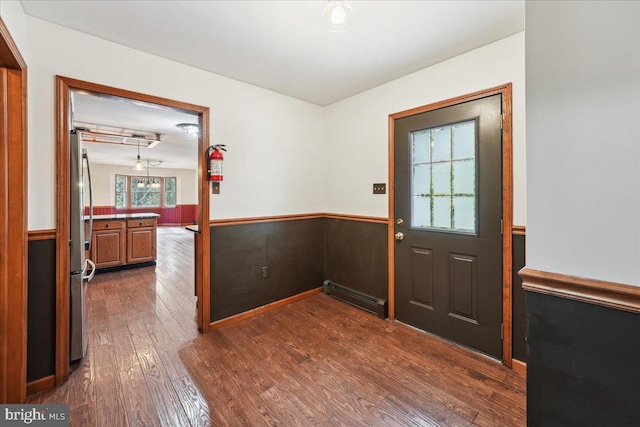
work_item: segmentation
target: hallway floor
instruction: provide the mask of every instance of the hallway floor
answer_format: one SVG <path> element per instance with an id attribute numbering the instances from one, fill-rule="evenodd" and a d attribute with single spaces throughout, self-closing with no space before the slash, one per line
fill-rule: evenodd
<path id="1" fill-rule="evenodd" d="M 88 354 L 67 383 L 59 388 L 29 396 L 31 403 L 69 403 L 72 425 L 128 426 L 281 425 L 319 425 L 517 426 L 526 424 L 524 377 L 483 356 L 400 324 L 381 320 L 372 315 L 323 295 L 317 295 L 251 319 L 202 335 L 197 334 L 195 300 L 193 293 L 193 235 L 181 228 L 158 227 L 158 266 L 97 275 L 89 285 L 87 322 Z"/>

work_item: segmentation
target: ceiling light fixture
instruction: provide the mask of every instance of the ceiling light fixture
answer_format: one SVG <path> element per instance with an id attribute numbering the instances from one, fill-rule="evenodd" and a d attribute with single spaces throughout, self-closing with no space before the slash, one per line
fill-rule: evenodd
<path id="1" fill-rule="evenodd" d="M 323 15 L 323 20 L 326 30 L 333 33 L 339 33 L 347 31 L 355 25 L 356 21 L 356 13 L 347 1 L 337 0 L 329 0 L 327 5 L 324 10 Z"/>
<path id="2" fill-rule="evenodd" d="M 182 123 L 175 125 L 180 128 L 181 128 L 186 135 L 191 136 L 197 136 L 199 132 L 199 127 L 197 124 L 189 123 Z"/>
<path id="3" fill-rule="evenodd" d="M 137 159 L 136 161 L 133 169 L 136 171 L 142 171 L 144 170 L 144 166 L 141 160 L 140 155 L 140 141 L 138 138 L 138 150 Z"/>
<path id="4" fill-rule="evenodd" d="M 151 164 L 150 160 L 146 160 L 147 164 L 147 174 L 146 181 L 141 180 L 137 182 L 137 187 L 142 189 L 146 187 L 149 188 L 160 188 L 160 183 L 155 178 L 151 181 L 150 174 L 150 166 L 156 167 L 161 165 L 164 162 L 162 161 L 153 162 L 156 164 Z"/>

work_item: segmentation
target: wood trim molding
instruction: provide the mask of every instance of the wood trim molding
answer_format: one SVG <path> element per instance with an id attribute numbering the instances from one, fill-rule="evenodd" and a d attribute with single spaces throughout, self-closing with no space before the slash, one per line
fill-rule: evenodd
<path id="1" fill-rule="evenodd" d="M 61 76 L 56 76 L 56 260 L 56 384 L 60 385 L 69 378 L 69 283 L 67 270 L 69 253 L 68 241 L 69 229 L 69 150 L 68 145 L 70 125 L 69 102 L 71 90 L 83 90 L 105 97 L 125 98 L 150 103 L 171 110 L 197 114 L 200 131 L 198 141 L 198 224 L 206 224 L 209 220 L 209 183 L 207 175 L 207 164 L 206 149 L 209 145 L 210 133 L 209 107 L 200 106 L 188 103 Z M 210 263 L 210 236 L 209 227 L 202 227 L 201 232 L 196 235 L 195 272 L 196 293 L 199 301 L 197 318 L 198 328 L 201 332 L 207 332 L 210 321 L 210 279 L 209 275 Z"/>
<path id="2" fill-rule="evenodd" d="M 327 213 L 323 213 L 322 216 L 326 218 L 336 219 L 349 220 L 364 222 L 384 224 L 388 224 L 388 218 L 381 217 L 367 216 L 353 215 L 349 214 Z"/>
<path id="3" fill-rule="evenodd" d="M 41 230 L 28 230 L 28 241 L 48 240 L 52 240 L 56 239 L 56 229 L 43 229 Z"/>
<path id="4" fill-rule="evenodd" d="M 1 17 L 0 20 L 0 40 L 3 40 L 0 44 L 0 65 L 5 68 L 19 70 L 27 70 L 27 65 L 18 48 L 15 42 L 11 36 L 7 27 Z"/>
<path id="5" fill-rule="evenodd" d="M 526 226 L 514 225 L 512 227 L 512 234 L 515 235 L 526 235 Z"/>
<path id="6" fill-rule="evenodd" d="M 394 207 L 394 177 L 395 173 L 394 150 L 394 132 L 395 120 L 434 110 L 499 94 L 502 98 L 503 127 L 502 138 L 502 214 L 503 224 L 502 255 L 503 261 L 502 274 L 503 350 L 502 361 L 505 366 L 512 367 L 512 240 L 513 215 L 513 198 L 512 103 L 512 83 L 502 85 L 395 113 L 389 115 L 388 122 L 389 137 L 388 166 L 388 185 L 389 189 L 388 204 L 389 215 L 388 228 L 388 269 L 389 273 L 388 286 L 389 317 L 392 321 L 395 317 L 395 247 L 393 234 L 395 227 L 394 220 L 395 216 Z"/>
<path id="7" fill-rule="evenodd" d="M 512 359 L 512 369 L 515 371 L 524 375 L 526 375 L 527 371 L 527 365 L 526 363 L 516 359 Z"/>
<path id="8" fill-rule="evenodd" d="M 50 375 L 37 380 L 32 381 L 27 384 L 27 395 L 29 395 L 45 390 L 52 388 L 55 386 L 56 379 L 56 375 Z"/>
<path id="9" fill-rule="evenodd" d="M 0 64 L 1 68 L 0 118 L 0 222 L 0 256 L 0 403 L 22 403 L 26 396 L 27 320 L 27 150 L 27 66 L 4 22 L 0 17 Z"/>
<path id="10" fill-rule="evenodd" d="M 388 220 L 387 218 L 346 214 L 326 213 L 309 213 L 305 214 L 277 215 L 273 216 L 255 217 L 240 218 L 222 219 L 210 220 L 209 223 L 211 227 L 249 224 L 258 223 L 283 221 L 300 220 L 320 218 L 325 218 L 349 220 L 374 223 L 387 224 Z"/>
<path id="11" fill-rule="evenodd" d="M 281 215 L 257 217 L 237 218 L 224 219 L 210 220 L 209 223 L 211 227 L 248 224 L 270 222 L 297 220 L 320 218 L 323 217 L 323 213 L 309 213 L 307 214 L 301 214 Z"/>
<path id="12" fill-rule="evenodd" d="M 569 299 L 640 314 L 640 286 L 636 286 L 579 277 L 525 268 L 518 273 L 523 279 L 523 287 L 526 291 L 539 293 Z"/>
<path id="13" fill-rule="evenodd" d="M 317 294 L 322 293 L 323 289 L 321 286 L 290 297 L 267 304 L 260 307 L 219 320 L 210 323 L 209 330 L 216 329 L 236 323 L 262 314 L 295 302 L 308 298 Z"/>

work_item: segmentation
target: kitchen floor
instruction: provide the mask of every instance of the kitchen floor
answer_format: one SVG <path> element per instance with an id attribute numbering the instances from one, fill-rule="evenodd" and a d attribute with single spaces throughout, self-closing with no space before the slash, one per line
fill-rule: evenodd
<path id="1" fill-rule="evenodd" d="M 525 395 L 525 378 L 495 361 L 401 324 L 381 320 L 372 315 L 323 295 L 317 295 L 251 319 L 201 335 L 197 333 L 195 299 L 193 295 L 193 234 L 180 227 L 158 227 L 158 266 L 97 275 L 89 285 L 87 333 L 89 337 L 88 354 L 66 383 L 59 388 L 30 396 L 29 401 L 35 403 L 66 403 L 70 405 L 72 426 L 96 425 L 105 426 L 148 425 L 184 426 L 219 425 L 431 425 L 517 426 L 526 424 Z"/>

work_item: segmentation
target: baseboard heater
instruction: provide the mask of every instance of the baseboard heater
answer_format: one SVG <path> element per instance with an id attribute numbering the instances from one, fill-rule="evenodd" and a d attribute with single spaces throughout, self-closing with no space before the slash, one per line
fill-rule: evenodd
<path id="1" fill-rule="evenodd" d="M 360 308 L 377 315 L 380 319 L 386 319 L 388 316 L 388 307 L 387 300 L 378 298 L 372 296 L 336 283 L 326 279 L 323 283 L 323 291 L 325 295 L 328 295 Z"/>

